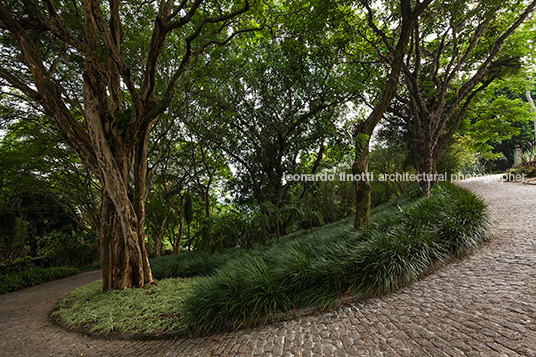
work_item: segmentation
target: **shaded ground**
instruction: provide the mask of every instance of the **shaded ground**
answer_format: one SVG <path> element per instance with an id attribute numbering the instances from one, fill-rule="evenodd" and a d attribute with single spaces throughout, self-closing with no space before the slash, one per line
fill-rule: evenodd
<path id="1" fill-rule="evenodd" d="M 86 273 L 0 296 L 0 356 L 166 356 L 203 355 L 287 355 L 432 356 L 536 356 L 536 186 L 470 179 L 460 184 L 482 196 L 489 205 L 496 222 L 493 229 L 494 240 L 470 257 L 454 263 L 412 285 L 386 297 L 340 308 L 330 312 L 261 328 L 244 330 L 202 338 L 165 341 L 110 341 L 93 339 L 65 331 L 49 323 L 46 316 L 54 304 L 64 293 L 99 277 L 99 272 Z"/>

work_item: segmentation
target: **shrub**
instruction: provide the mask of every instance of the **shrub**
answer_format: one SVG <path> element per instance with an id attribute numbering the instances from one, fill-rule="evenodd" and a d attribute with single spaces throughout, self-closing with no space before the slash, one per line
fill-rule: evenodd
<path id="1" fill-rule="evenodd" d="M 41 247 L 39 253 L 52 259 L 57 266 L 71 266 L 81 268 L 89 266 L 95 263 L 99 258 L 99 248 L 98 237 L 94 232 L 65 233 L 54 231 L 40 239 L 40 243 Z"/>
<path id="2" fill-rule="evenodd" d="M 536 177 L 536 161 L 531 161 L 527 162 L 523 162 L 510 169 L 508 172 L 512 175 L 523 175 L 530 178 L 532 177 Z M 506 175 L 505 177 L 507 178 L 510 176 Z"/>
<path id="3" fill-rule="evenodd" d="M 524 163 L 530 162 L 534 162 L 536 159 L 536 146 L 532 146 L 532 147 L 527 148 L 525 152 L 522 154 L 522 158 L 521 158 Z"/>
<path id="4" fill-rule="evenodd" d="M 3 257 L 0 261 L 0 274 L 6 274 L 19 272 L 25 269 L 32 267 L 33 265 L 29 257 L 19 258 L 15 258 Z"/>
<path id="5" fill-rule="evenodd" d="M 310 234 L 285 240 L 280 244 L 271 244 L 262 249 L 251 250 L 228 260 L 226 264 L 214 270 L 212 275 L 199 280 L 194 284 L 192 293 L 185 301 L 188 325 L 197 333 L 203 333 L 222 327 L 235 328 L 260 322 L 277 312 L 308 306 L 329 307 L 338 295 L 353 292 L 366 296 L 384 294 L 399 288 L 416 280 L 438 263 L 472 252 L 475 247 L 486 239 L 489 220 L 485 205 L 482 200 L 468 191 L 450 184 L 434 188 L 431 196 L 413 201 L 407 197 L 385 207 L 386 212 L 373 214 L 373 223 L 369 230 L 356 232 L 349 229 L 351 221 L 346 219 L 347 226 L 342 229 L 319 229 Z"/>
<path id="6" fill-rule="evenodd" d="M 217 268 L 225 264 L 231 257 L 241 254 L 235 249 L 231 249 L 221 253 L 217 254 L 195 251 L 182 253 L 179 255 L 169 255 L 150 259 L 150 263 L 153 277 L 157 279 L 176 278 L 180 277 L 184 278 L 198 276 L 209 275 Z"/>
<path id="7" fill-rule="evenodd" d="M 60 267 L 46 268 L 33 267 L 16 273 L 0 275 L 0 295 L 17 289 L 23 287 L 27 287 L 39 284 L 45 282 L 69 276 L 79 273 L 77 268 Z"/>
<path id="8" fill-rule="evenodd" d="M 182 253 L 179 255 L 170 255 L 150 259 L 150 263 L 154 279 L 176 278 L 211 275 L 216 269 L 224 265 L 231 260 L 240 258 L 249 255 L 256 255 L 263 254 L 262 251 L 275 249 L 278 251 L 285 251 L 288 244 L 299 244 L 299 240 L 306 240 L 311 243 L 316 239 L 323 241 L 333 239 L 341 230 L 346 231 L 351 230 L 351 218 L 316 228 L 312 231 L 299 231 L 282 237 L 279 244 L 274 240 L 268 242 L 266 246 L 250 249 L 240 249 L 236 248 L 228 249 L 221 253 L 211 253 L 196 251 Z M 278 254 L 280 253 L 265 253 L 269 255 Z"/>

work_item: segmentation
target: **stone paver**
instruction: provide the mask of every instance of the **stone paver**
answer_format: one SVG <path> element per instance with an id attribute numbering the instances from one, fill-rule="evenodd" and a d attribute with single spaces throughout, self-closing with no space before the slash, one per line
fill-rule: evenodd
<path id="1" fill-rule="evenodd" d="M 0 356 L 208 356 L 212 355 L 301 356 L 321 355 L 350 356 L 536 356 L 536 205 L 536 186 L 472 180 L 459 184 L 471 189 L 485 198 L 496 220 L 493 230 L 495 238 L 472 256 L 452 263 L 409 287 L 387 296 L 339 308 L 333 311 L 265 327 L 215 335 L 203 338 L 162 341 L 112 341 L 93 339 L 65 331 L 47 322 L 48 311 L 63 294 L 98 277 L 98 272 L 87 273 L 0 296 Z"/>

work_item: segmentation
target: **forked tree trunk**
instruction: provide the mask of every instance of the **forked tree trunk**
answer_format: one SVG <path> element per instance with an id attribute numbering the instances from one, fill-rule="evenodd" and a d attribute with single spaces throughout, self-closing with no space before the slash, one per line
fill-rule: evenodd
<path id="1" fill-rule="evenodd" d="M 123 289 L 145 285 L 153 281 L 145 244 L 144 224 L 145 220 L 146 151 L 146 143 L 150 126 L 146 128 L 145 135 L 138 139 L 137 143 L 132 147 L 121 145 L 121 140 L 116 128 L 109 124 L 111 116 L 104 108 L 102 94 L 105 90 L 89 64 L 84 79 L 83 91 L 86 119 L 89 136 L 92 142 L 97 160 L 97 167 L 96 174 L 100 181 L 103 188 L 101 215 L 100 245 L 101 249 L 101 261 L 103 273 L 103 290 L 116 289 Z M 133 187 L 129 187 L 129 177 L 134 183 Z"/>
<path id="2" fill-rule="evenodd" d="M 381 93 L 372 111 L 367 118 L 356 126 L 353 135 L 356 140 L 355 143 L 356 148 L 355 155 L 355 159 L 352 167 L 354 174 L 365 174 L 364 180 L 356 183 L 356 215 L 354 225 L 354 229 L 363 229 L 368 227 L 370 221 L 371 199 L 370 195 L 371 189 L 368 177 L 369 143 L 375 127 L 379 122 L 398 90 L 399 77 L 404 61 L 407 46 L 411 35 L 420 15 L 429 5 L 432 0 L 425 0 L 416 4 L 415 9 L 412 9 L 411 1 L 405 0 L 400 0 L 401 21 L 400 32 L 394 49 L 391 44 L 383 44 L 390 48 L 390 65 L 391 69 L 386 82 L 385 87 Z M 365 2 L 368 13 L 368 20 L 370 27 L 381 33 L 384 41 L 389 37 L 380 31 L 373 22 L 372 8 Z"/>

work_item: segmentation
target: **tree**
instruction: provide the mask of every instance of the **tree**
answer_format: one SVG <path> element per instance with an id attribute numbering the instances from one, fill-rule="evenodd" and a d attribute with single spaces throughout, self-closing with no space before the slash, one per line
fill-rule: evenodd
<path id="1" fill-rule="evenodd" d="M 202 199 L 204 204 L 204 211 L 205 217 L 211 217 L 211 204 L 213 187 L 219 180 L 230 178 L 231 174 L 230 170 L 225 161 L 222 155 L 211 151 L 212 147 L 199 142 L 188 141 L 184 143 L 184 154 L 190 168 L 189 174 L 192 185 Z"/>
<path id="2" fill-rule="evenodd" d="M 337 139 L 338 125 L 342 119 L 343 105 L 363 90 L 362 80 L 367 74 L 345 62 L 343 38 L 338 33 L 322 23 L 325 14 L 322 8 L 315 10 L 304 20 L 303 15 L 287 18 L 284 23 L 270 33 L 258 33 L 235 42 L 227 57 L 221 60 L 214 68 L 213 82 L 203 84 L 203 91 L 199 94 L 197 111 L 192 110 L 187 126 L 197 142 L 210 143 L 213 151 L 222 151 L 231 165 L 236 168 L 235 178 L 231 183 L 241 204 L 258 205 L 269 202 L 281 209 L 288 198 L 289 189 L 297 183 L 282 180 L 285 175 L 297 173 L 315 174 L 319 165 L 305 166 L 302 159 L 312 153 L 321 160 L 326 145 Z"/>
<path id="3" fill-rule="evenodd" d="M 474 98 L 496 80 L 521 68 L 520 59 L 524 54 L 524 44 L 520 38 L 509 39 L 535 8 L 536 0 L 529 4 L 516 2 L 494 1 L 476 4 L 470 1 L 438 4 L 428 9 L 422 21 L 413 30 L 410 44 L 411 51 L 403 64 L 404 75 L 408 98 L 402 100 L 407 108 L 406 121 L 411 144 L 411 149 L 414 155 L 423 195 L 429 195 L 431 183 L 437 181 L 435 165 L 445 144 L 456 133 Z"/>
<path id="4" fill-rule="evenodd" d="M 154 244 L 154 254 L 159 257 L 162 253 L 164 239 L 166 235 L 172 246 L 174 254 L 179 254 L 184 225 L 183 208 L 182 208 L 185 192 L 185 188 L 188 183 L 186 179 L 187 175 L 183 172 L 177 173 L 170 164 L 174 158 L 172 157 L 164 162 L 155 179 L 147 204 L 147 217 L 146 224 L 150 231 L 150 239 Z"/>
<path id="5" fill-rule="evenodd" d="M 478 153 L 482 163 L 491 163 L 500 159 L 505 160 L 507 156 L 512 156 L 516 144 L 521 144 L 523 148 L 527 147 L 526 143 L 534 141 L 533 123 L 529 123 L 533 119 L 530 106 L 526 101 L 525 84 L 524 74 L 521 72 L 517 75 L 498 80 L 493 83 L 475 97 L 462 122 L 456 135 L 462 139 L 469 139 L 465 146 Z M 508 145 L 513 137 L 515 142 Z M 507 169 L 509 165 L 501 169 Z"/>
<path id="6" fill-rule="evenodd" d="M 417 1 L 413 7 L 410 0 L 400 0 L 398 11 L 393 11 L 390 18 L 385 19 L 383 25 L 385 29 L 379 28 L 378 19 L 374 19 L 374 12 L 368 1 L 362 0 L 361 4 L 367 9 L 367 21 L 368 27 L 373 33 L 376 39 L 370 39 L 367 33 L 363 33 L 363 37 L 372 44 L 388 68 L 387 80 L 370 113 L 366 119 L 358 124 L 354 130 L 355 146 L 355 158 L 352 168 L 354 175 L 364 174 L 364 180 L 356 180 L 355 186 L 356 202 L 356 211 L 354 225 L 355 229 L 368 227 L 370 220 L 371 194 L 371 188 L 368 176 L 369 148 L 372 134 L 395 95 L 398 89 L 399 78 L 407 51 L 407 46 L 411 35 L 417 23 L 419 17 L 430 4 L 432 0 Z M 394 33 L 389 33 L 393 25 L 394 16 L 401 18 L 399 25 Z"/>
<path id="7" fill-rule="evenodd" d="M 197 0 L 174 1 L 151 2 L 109 0 L 105 5 L 95 0 L 65 1 L 56 0 L 34 1 L 20 1 L 2 0 L 0 4 L 0 34 L 2 38 L 0 70 L 1 85 L 13 88 L 11 94 L 39 104 L 63 139 L 76 153 L 89 170 L 97 177 L 102 187 L 102 202 L 100 240 L 104 290 L 143 286 L 153 281 L 144 241 L 144 229 L 147 167 L 147 145 L 152 127 L 169 105 L 174 96 L 174 89 L 184 74 L 191 59 L 205 52 L 213 45 L 224 45 L 239 33 L 259 26 L 253 17 L 244 16 L 250 8 L 248 0 L 240 3 Z"/>

